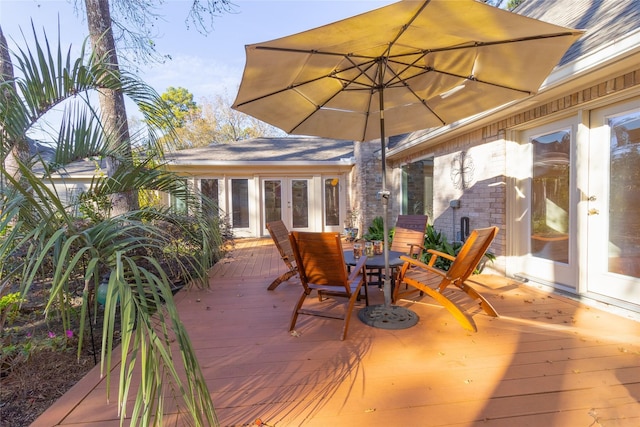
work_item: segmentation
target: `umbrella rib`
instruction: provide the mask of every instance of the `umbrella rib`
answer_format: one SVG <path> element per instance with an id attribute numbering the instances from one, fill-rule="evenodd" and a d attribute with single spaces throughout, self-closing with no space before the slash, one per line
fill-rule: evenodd
<path id="1" fill-rule="evenodd" d="M 530 41 L 562 37 L 570 36 L 576 34 L 582 34 L 579 32 L 563 32 L 557 33 L 540 35 L 510 39 L 485 42 L 478 41 L 454 46 L 422 50 L 424 54 L 442 52 L 465 49 L 498 45 L 505 44 L 510 44 Z M 408 54 L 398 55 L 398 57 L 405 56 Z"/>
<path id="2" fill-rule="evenodd" d="M 349 55 L 341 55 L 344 57 L 350 62 L 351 62 L 354 68 L 358 70 L 361 73 L 351 79 L 346 79 L 336 76 L 335 70 L 325 76 L 320 78 L 331 77 L 343 83 L 343 90 L 350 85 L 355 84 L 363 87 L 357 90 L 362 90 L 366 89 L 371 91 L 375 86 L 368 86 L 361 82 L 356 82 L 357 78 L 363 75 L 365 76 L 374 83 L 366 72 L 378 62 L 374 61 L 369 62 L 367 67 L 363 68 L 361 64 L 357 64 L 350 59 Z M 316 104 L 308 100 L 313 104 L 315 104 L 315 111 L 309 114 L 289 131 L 292 132 L 300 126 L 317 111 L 325 106 L 330 101 L 340 93 L 336 92 L 325 100 L 320 104 Z M 366 131 L 366 125 L 368 121 L 370 113 L 370 108 L 366 111 L 366 116 L 364 128 Z M 297 84 L 296 87 L 317 80 L 317 78 L 309 81 Z M 343 72 L 347 70 L 342 70 L 339 72 Z"/>

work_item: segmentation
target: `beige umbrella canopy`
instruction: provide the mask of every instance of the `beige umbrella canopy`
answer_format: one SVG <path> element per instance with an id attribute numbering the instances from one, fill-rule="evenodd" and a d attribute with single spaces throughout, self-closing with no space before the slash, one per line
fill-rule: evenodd
<path id="1" fill-rule="evenodd" d="M 535 93 L 569 46 L 581 36 L 581 32 L 531 19 L 472 0 L 432 0 L 428 1 L 403 1 L 321 27 L 271 41 L 246 46 L 247 61 L 240 89 L 233 107 L 293 134 L 309 135 L 364 141 L 380 138 L 380 92 L 384 92 L 384 116 L 387 135 L 395 135 L 417 130 L 441 126 Z"/>
<path id="2" fill-rule="evenodd" d="M 381 139 L 385 238 L 387 234 L 387 200 L 385 160 L 385 134 L 394 135 L 445 125 L 535 93 L 570 45 L 580 37 L 582 32 L 525 17 L 472 0 L 444 0 L 418 1 L 406 0 L 330 24 L 279 39 L 246 46 L 246 64 L 238 95 L 232 107 L 293 134 L 310 135 L 359 141 Z M 390 286 L 385 281 L 385 307 L 390 305 Z"/>

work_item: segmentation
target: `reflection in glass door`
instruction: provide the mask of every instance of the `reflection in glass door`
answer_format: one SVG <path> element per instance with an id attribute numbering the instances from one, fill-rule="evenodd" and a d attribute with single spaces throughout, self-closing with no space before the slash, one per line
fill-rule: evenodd
<path id="1" fill-rule="evenodd" d="M 533 256 L 565 264 L 569 262 L 569 240 L 570 188 L 569 157 L 571 142 L 571 129 L 552 132 L 532 138 L 533 162 L 531 197 L 530 201 L 531 219 L 530 251 Z"/>
<path id="2" fill-rule="evenodd" d="M 640 306 L 640 167 L 640 101 L 634 102 L 594 112 L 592 118 L 594 126 L 590 148 L 588 211 L 588 279 L 587 287 L 588 291 Z"/>

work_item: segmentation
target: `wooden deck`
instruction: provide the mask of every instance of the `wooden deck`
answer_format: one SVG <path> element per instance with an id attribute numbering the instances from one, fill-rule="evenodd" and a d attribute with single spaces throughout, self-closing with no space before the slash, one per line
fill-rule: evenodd
<path id="1" fill-rule="evenodd" d="M 212 270 L 210 290 L 182 290 L 177 296 L 180 312 L 197 352 L 222 426 L 251 426 L 258 417 L 269 426 L 480 426 L 493 427 L 640 426 L 640 323 L 595 309 L 560 296 L 552 295 L 497 276 L 474 276 L 474 280 L 502 316 L 496 319 L 479 313 L 473 316 L 480 332 L 472 333 L 463 330 L 448 313 L 426 297 L 416 302 L 400 301 L 420 315 L 419 325 L 403 330 L 383 330 L 361 324 L 354 312 L 347 340 L 339 341 L 341 321 L 302 317 L 297 326 L 298 337 L 287 332 L 291 311 L 300 289 L 295 277 L 272 291 L 265 290 L 272 279 L 286 269 L 270 239 L 240 240 L 235 250 Z M 36 421 L 33 426 L 117 426 L 116 404 L 106 404 L 105 387 L 96 368 Z M 169 416 L 165 425 L 183 425 L 177 415 Z M 375 290 L 372 297 L 382 303 L 382 293 Z"/>

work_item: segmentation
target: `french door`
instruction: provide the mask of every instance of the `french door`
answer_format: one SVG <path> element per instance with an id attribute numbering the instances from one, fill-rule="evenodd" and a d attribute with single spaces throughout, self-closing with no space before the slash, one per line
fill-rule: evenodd
<path id="1" fill-rule="evenodd" d="M 524 132 L 522 136 L 519 156 L 521 160 L 518 165 L 529 164 L 529 168 L 519 168 L 521 176 L 518 182 L 517 212 L 519 235 L 520 270 L 525 276 L 538 281 L 558 284 L 565 288 L 577 288 L 577 256 L 576 247 L 577 237 L 576 216 L 577 194 L 571 189 L 575 187 L 575 162 L 572 155 L 575 151 L 575 120 L 567 120 Z"/>
<path id="2" fill-rule="evenodd" d="M 587 200 L 587 240 L 586 287 L 588 292 L 640 306 L 640 99 L 591 112 L 591 137 L 589 147 L 589 172 Z"/>
<path id="3" fill-rule="evenodd" d="M 262 229 L 264 234 L 268 234 L 266 227 L 267 222 L 278 220 L 282 220 L 289 230 L 304 231 L 310 231 L 312 227 L 310 213 L 312 180 L 309 178 L 270 178 L 262 180 Z"/>

